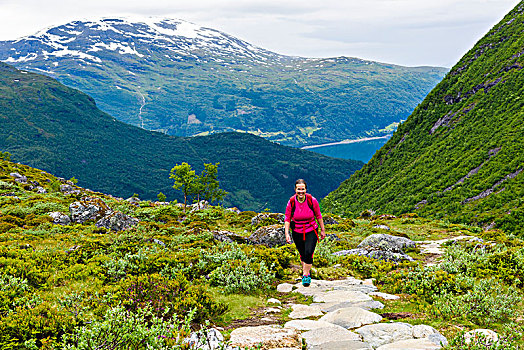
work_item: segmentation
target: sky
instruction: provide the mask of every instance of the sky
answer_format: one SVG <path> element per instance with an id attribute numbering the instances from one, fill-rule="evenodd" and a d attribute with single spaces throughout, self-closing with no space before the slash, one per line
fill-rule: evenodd
<path id="1" fill-rule="evenodd" d="M 202 26 L 217 29 L 247 41 L 252 44 L 281 54 L 308 57 L 328 57 L 345 56 L 409 66 L 425 65 L 451 67 L 492 27 L 502 19 L 521 0 L 0 0 L 0 40 L 10 40 L 33 34 L 44 28 L 64 24 L 72 20 L 95 19 L 102 17 L 129 16 L 160 16 L 186 20 Z"/>

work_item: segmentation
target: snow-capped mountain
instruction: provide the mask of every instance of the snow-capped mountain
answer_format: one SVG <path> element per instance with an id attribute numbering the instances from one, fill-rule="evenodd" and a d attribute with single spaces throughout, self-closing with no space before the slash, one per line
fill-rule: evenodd
<path id="1" fill-rule="evenodd" d="M 338 141 L 343 139 L 384 134 L 386 127 L 406 117 L 425 95 L 444 75 L 446 69 L 427 67 L 409 68 L 345 57 L 319 59 L 285 56 L 258 47 L 220 31 L 201 27 L 186 21 L 162 18 L 139 18 L 135 17 L 76 21 L 50 28 L 20 39 L 0 42 L 0 60 L 19 68 L 47 74 L 92 96 L 100 108 L 121 120 L 147 129 L 160 131 L 174 135 L 193 135 L 229 131 L 251 132 L 285 144 L 300 145 Z"/>

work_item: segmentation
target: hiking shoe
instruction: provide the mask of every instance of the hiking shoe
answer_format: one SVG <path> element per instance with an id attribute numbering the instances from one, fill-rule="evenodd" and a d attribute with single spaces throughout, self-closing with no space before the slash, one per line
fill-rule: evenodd
<path id="1" fill-rule="evenodd" d="M 303 276 L 302 281 L 303 286 L 305 287 L 309 287 L 311 283 L 311 277 L 309 276 Z"/>

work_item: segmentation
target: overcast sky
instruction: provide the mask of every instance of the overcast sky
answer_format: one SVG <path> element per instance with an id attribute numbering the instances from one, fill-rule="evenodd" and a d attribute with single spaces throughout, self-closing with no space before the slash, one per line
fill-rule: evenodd
<path id="1" fill-rule="evenodd" d="M 8 40 L 32 34 L 46 27 L 63 24 L 73 20 L 117 16 L 136 15 L 169 17 L 187 20 L 196 24 L 220 30 L 245 40 L 255 45 L 283 54 L 310 57 L 324 57 L 347 56 L 411 66 L 432 65 L 451 67 L 468 50 L 494 25 L 521 0 L 0 0 L 0 40 Z"/>

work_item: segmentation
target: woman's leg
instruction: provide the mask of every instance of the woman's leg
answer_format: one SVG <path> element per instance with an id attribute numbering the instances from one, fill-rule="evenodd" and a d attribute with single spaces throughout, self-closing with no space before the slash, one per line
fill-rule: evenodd
<path id="1" fill-rule="evenodd" d="M 312 267 L 313 261 L 313 256 L 316 246 L 318 238 L 314 232 L 310 232 L 306 234 L 306 239 L 304 243 L 303 267 L 303 272 L 304 276 L 309 276 Z"/>

